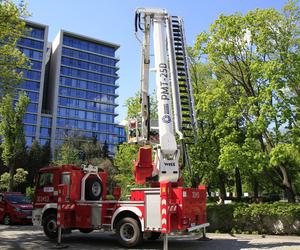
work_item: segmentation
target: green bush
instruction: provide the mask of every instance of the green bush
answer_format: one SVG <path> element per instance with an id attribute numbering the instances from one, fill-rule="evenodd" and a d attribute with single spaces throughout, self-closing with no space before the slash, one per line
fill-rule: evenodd
<path id="1" fill-rule="evenodd" d="M 276 202 L 275 203 L 265 204 L 255 204 L 235 203 L 223 205 L 213 204 L 208 204 L 207 207 L 208 221 L 211 225 L 208 230 L 212 232 L 218 231 L 221 232 L 235 232 L 240 233 L 245 232 L 265 234 L 293 234 L 300 235 L 300 204 L 295 204 Z"/>
<path id="2" fill-rule="evenodd" d="M 234 226 L 237 231 L 256 231 L 261 234 L 300 234 L 300 204 L 292 204 L 288 203 L 274 202 L 276 203 L 262 204 L 254 204 L 247 206 L 245 206 L 235 210 L 233 215 L 234 219 Z"/>
<path id="3" fill-rule="evenodd" d="M 27 187 L 26 190 L 26 196 L 27 196 L 33 201 L 35 190 L 35 188 L 33 187 Z"/>
<path id="4" fill-rule="evenodd" d="M 213 232 L 217 231 L 222 233 L 229 232 L 230 232 L 233 227 L 233 215 L 235 210 L 239 207 L 243 206 L 245 204 L 241 203 L 220 204 L 213 203 L 211 204 L 207 203 L 207 210 L 208 222 L 210 223 L 210 227 L 208 229 L 209 232 Z"/>

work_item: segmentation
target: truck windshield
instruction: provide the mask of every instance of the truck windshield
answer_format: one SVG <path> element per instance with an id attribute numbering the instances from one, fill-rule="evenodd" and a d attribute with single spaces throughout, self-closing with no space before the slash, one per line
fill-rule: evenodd
<path id="1" fill-rule="evenodd" d="M 31 202 L 29 198 L 30 197 L 28 197 L 21 195 L 6 195 L 5 197 L 7 201 L 17 204 L 31 204 Z"/>

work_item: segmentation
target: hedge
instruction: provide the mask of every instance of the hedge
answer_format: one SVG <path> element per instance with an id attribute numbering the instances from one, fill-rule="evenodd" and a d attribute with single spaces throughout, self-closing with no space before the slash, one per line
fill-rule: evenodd
<path id="1" fill-rule="evenodd" d="M 208 222 L 210 223 L 209 232 L 238 233 L 248 233 L 271 234 L 300 235 L 300 204 L 294 204 L 278 202 L 273 203 L 256 204 L 236 203 L 222 205 L 214 204 L 208 204 L 207 207 Z"/>

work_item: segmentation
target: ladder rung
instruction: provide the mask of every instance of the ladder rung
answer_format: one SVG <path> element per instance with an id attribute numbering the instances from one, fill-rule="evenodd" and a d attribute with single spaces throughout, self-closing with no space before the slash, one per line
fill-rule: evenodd
<path id="1" fill-rule="evenodd" d="M 184 137 L 189 139 L 190 137 L 191 139 L 195 137 L 192 135 L 184 135 Z"/>
<path id="2" fill-rule="evenodd" d="M 183 112 L 184 111 L 190 111 L 190 109 L 188 108 L 183 108 L 185 107 L 181 108 Z"/>
<path id="3" fill-rule="evenodd" d="M 181 38 L 175 37 L 174 36 L 174 40 L 177 41 L 182 41 Z"/>
<path id="4" fill-rule="evenodd" d="M 190 99 L 186 96 L 180 96 L 180 99 Z M 183 102 L 180 104 L 185 104 Z M 187 102 L 187 104 L 188 104 L 188 103 Z"/>

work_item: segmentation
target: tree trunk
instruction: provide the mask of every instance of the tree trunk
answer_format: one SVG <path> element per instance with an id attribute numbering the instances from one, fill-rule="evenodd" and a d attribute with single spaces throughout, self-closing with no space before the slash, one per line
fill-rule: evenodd
<path id="1" fill-rule="evenodd" d="M 235 179 L 236 189 L 236 193 L 237 201 L 241 201 L 242 195 L 242 186 L 240 172 L 238 168 L 235 168 Z"/>
<path id="2" fill-rule="evenodd" d="M 9 181 L 8 192 L 13 192 L 14 190 L 13 191 L 14 187 L 14 173 L 15 175 L 14 167 L 12 166 L 10 166 L 9 171 L 10 177 Z"/>
<path id="3" fill-rule="evenodd" d="M 288 202 L 295 203 L 295 195 L 294 191 L 292 187 L 291 179 L 288 172 L 287 168 L 284 166 L 280 166 L 280 170 L 282 174 L 282 178 L 283 178 L 282 182 L 286 196 L 287 196 Z"/>
<path id="4" fill-rule="evenodd" d="M 258 182 L 255 176 L 253 179 L 253 189 L 254 199 L 257 200 L 258 198 L 258 191 L 259 187 Z"/>
<path id="5" fill-rule="evenodd" d="M 295 197 L 295 195 L 293 189 L 288 187 L 285 187 L 285 191 L 284 189 L 287 198 L 288 200 L 288 202 L 293 203 L 295 203 L 296 202 Z"/>
<path id="6" fill-rule="evenodd" d="M 266 175 L 273 184 L 283 189 L 287 197 L 288 201 L 288 202 L 295 203 L 295 193 L 292 187 L 292 184 L 291 179 L 288 173 L 287 167 L 282 165 L 278 167 L 281 173 L 282 183 L 280 183 L 274 180 L 265 166 L 264 165 L 263 169 Z M 263 152 L 266 152 L 266 148 L 264 144 L 262 136 L 260 136 L 259 139 L 261 146 Z"/>
<path id="7" fill-rule="evenodd" d="M 225 179 L 224 181 L 225 177 L 225 174 L 221 172 L 218 173 L 219 183 L 219 187 L 220 195 L 219 195 L 222 202 L 223 204 L 226 196 Z"/>

